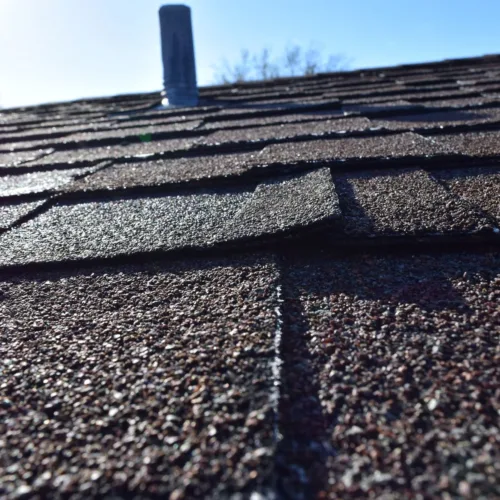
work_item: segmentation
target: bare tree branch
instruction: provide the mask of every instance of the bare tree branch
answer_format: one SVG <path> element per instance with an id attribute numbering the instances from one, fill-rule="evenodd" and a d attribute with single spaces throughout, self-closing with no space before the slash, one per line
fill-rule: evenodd
<path id="1" fill-rule="evenodd" d="M 290 76 L 296 76 L 299 71 L 300 62 L 302 55 L 301 48 L 297 45 L 293 46 L 288 46 L 285 50 L 285 66 Z"/>
<path id="2" fill-rule="evenodd" d="M 259 53 L 251 56 L 248 50 L 241 50 L 241 60 L 232 66 L 224 59 L 221 65 L 215 67 L 215 80 L 219 83 L 232 83 L 256 80 L 267 80 L 283 76 L 313 75 L 318 73 L 339 70 L 345 70 L 349 65 L 348 59 L 342 54 L 330 55 L 325 62 L 320 51 L 312 45 L 306 51 L 298 45 L 290 45 L 285 48 L 283 56 L 277 59 L 272 59 L 270 48 L 265 48 Z"/>

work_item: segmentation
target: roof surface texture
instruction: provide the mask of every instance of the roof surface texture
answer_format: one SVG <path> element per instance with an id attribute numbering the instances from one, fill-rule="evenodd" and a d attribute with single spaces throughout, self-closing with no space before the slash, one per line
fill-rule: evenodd
<path id="1" fill-rule="evenodd" d="M 500 498 L 500 341 L 500 55 L 477 58 L 203 88 L 199 107 L 160 108 L 160 93 L 121 96 L 5 110 L 0 112 L 0 496 L 7 498 L 232 498 L 236 499 L 383 498 Z"/>

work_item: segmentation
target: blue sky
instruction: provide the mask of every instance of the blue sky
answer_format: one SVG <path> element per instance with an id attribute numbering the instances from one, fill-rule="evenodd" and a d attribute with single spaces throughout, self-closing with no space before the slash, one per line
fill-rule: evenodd
<path id="1" fill-rule="evenodd" d="M 352 69 L 480 55 L 500 52 L 500 2 L 496 0 L 253 0 L 193 0 L 184 2 L 192 8 L 199 85 L 214 83 L 214 67 L 225 59 L 235 62 L 245 47 L 253 54 L 268 46 L 276 56 L 288 45 L 297 44 L 308 48 L 312 43 L 326 54 L 343 53 L 350 59 Z M 0 0 L 0 106 L 7 107 L 123 93 L 160 90 L 162 79 L 158 17 L 157 10 L 164 2 L 153 0 Z"/>

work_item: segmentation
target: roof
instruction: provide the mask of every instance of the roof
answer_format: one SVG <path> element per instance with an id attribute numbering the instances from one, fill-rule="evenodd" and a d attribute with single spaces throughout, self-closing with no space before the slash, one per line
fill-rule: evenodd
<path id="1" fill-rule="evenodd" d="M 499 442 L 500 228 L 500 56 L 494 56 L 202 88 L 199 107 L 160 108 L 160 93 L 129 95 L 3 110 L 0 116 L 0 445 L 0 493 L 7 498 L 43 497 L 74 498 L 324 498 L 495 498 L 500 495 Z"/>

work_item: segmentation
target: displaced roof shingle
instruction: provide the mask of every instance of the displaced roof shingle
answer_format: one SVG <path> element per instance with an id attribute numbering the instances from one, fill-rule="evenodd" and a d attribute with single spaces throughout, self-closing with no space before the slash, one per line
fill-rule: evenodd
<path id="1" fill-rule="evenodd" d="M 54 205 L 46 212 L 11 231 L 0 240 L 0 266 L 82 259 L 91 259 L 187 248 L 206 248 L 226 241 L 262 237 L 325 224 L 340 218 L 337 198 L 328 168 L 290 178 L 283 178 L 259 184 L 254 192 L 243 189 L 207 190 L 191 194 L 179 194 L 167 196 L 129 197 L 69 204 L 61 203 Z"/>

